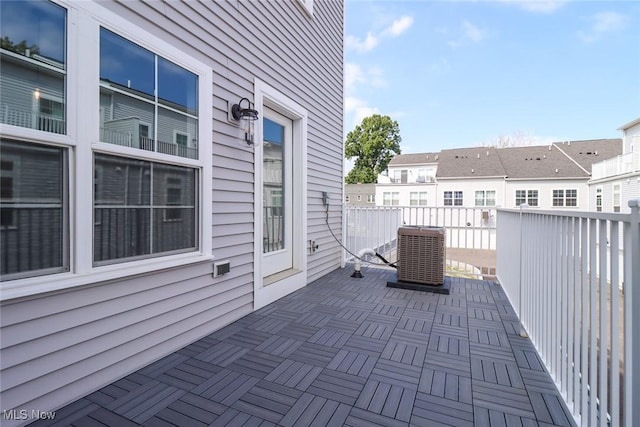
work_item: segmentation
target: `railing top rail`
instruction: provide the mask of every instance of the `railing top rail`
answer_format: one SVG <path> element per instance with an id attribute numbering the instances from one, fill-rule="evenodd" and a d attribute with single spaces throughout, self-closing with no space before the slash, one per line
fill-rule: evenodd
<path id="1" fill-rule="evenodd" d="M 540 210 L 532 208 L 522 209 L 515 209 L 499 208 L 498 211 L 501 212 L 515 213 L 517 214 L 521 213 L 529 215 L 552 216 L 581 218 L 588 219 L 594 219 L 615 221 L 630 222 L 631 218 L 631 214 L 627 213 L 600 212 L 586 211 L 577 211 L 573 210 L 569 211 L 561 210 Z"/>

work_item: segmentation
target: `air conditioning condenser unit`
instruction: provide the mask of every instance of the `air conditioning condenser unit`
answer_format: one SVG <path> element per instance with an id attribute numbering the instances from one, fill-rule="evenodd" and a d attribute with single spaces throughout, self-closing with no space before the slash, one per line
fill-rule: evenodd
<path id="1" fill-rule="evenodd" d="M 445 229 L 440 227 L 418 226 L 405 226 L 398 229 L 397 260 L 397 281 L 411 282 L 427 285 L 443 285 L 445 281 Z"/>

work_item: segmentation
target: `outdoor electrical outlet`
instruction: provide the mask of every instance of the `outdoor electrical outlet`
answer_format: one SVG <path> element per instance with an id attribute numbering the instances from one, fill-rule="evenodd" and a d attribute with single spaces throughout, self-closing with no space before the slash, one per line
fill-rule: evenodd
<path id="1" fill-rule="evenodd" d="M 213 269 L 213 276 L 214 278 L 225 274 L 229 272 L 230 272 L 230 261 L 226 260 L 227 261 L 223 261 L 215 263 L 214 262 Z"/>
<path id="2" fill-rule="evenodd" d="M 322 192 L 322 196 L 323 204 L 324 206 L 328 206 L 329 202 L 329 196 L 328 192 Z"/>

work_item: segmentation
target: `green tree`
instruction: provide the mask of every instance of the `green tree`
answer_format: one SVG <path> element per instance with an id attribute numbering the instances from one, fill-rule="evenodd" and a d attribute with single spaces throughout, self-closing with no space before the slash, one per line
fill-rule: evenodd
<path id="1" fill-rule="evenodd" d="M 362 123 L 347 135 L 345 147 L 345 158 L 350 159 L 355 158 L 354 166 L 345 179 L 346 183 L 376 183 L 378 174 L 386 170 L 388 164 L 395 155 L 401 153 L 400 146 L 401 140 L 398 123 L 389 117 L 376 114 L 363 119 Z"/>

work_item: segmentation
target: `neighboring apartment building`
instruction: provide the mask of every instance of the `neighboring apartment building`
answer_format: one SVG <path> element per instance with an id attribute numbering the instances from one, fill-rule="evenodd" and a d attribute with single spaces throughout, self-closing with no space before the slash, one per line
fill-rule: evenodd
<path id="1" fill-rule="evenodd" d="M 325 224 L 324 191 L 329 195 L 329 223 L 336 235 L 341 235 L 343 184 L 343 3 L 330 1 L 245 2 L 241 1 L 181 2 L 33 0 L 0 3 L 0 63 L 1 238 L 0 303 L 1 411 L 27 407 L 51 411 L 170 353 L 311 282 L 340 266 L 341 251 Z M 238 105 L 242 115 L 259 120 L 236 120 L 232 106 Z"/>
<path id="2" fill-rule="evenodd" d="M 438 164 L 438 153 L 420 153 L 416 154 L 406 154 L 396 155 L 390 162 L 386 171 L 378 177 L 375 193 L 376 205 L 383 205 L 420 206 L 434 205 L 436 196 L 435 189 L 435 177 Z"/>
<path id="3" fill-rule="evenodd" d="M 345 184 L 345 203 L 350 206 L 370 207 L 375 206 L 376 184 L 372 183 L 365 184 Z"/>
<path id="4" fill-rule="evenodd" d="M 593 173 L 589 182 L 590 200 L 590 210 L 597 211 L 630 213 L 628 201 L 632 199 L 640 199 L 640 118 L 623 125 L 620 129 L 623 133 L 623 151 L 621 155 L 593 164 Z"/>
<path id="5" fill-rule="evenodd" d="M 444 150 L 439 153 L 404 155 L 395 157 L 410 156 L 416 159 L 422 158 L 424 163 L 412 164 L 413 169 L 429 170 L 433 174 L 430 182 L 419 185 L 415 182 L 399 183 L 390 182 L 389 176 L 393 173 L 391 163 L 388 174 L 379 176 L 379 183 L 376 187 L 376 200 L 378 205 L 477 207 L 497 207 L 514 208 L 524 203 L 543 209 L 560 209 L 589 210 L 589 184 L 591 165 L 595 162 L 613 157 L 621 152 L 621 139 L 607 139 L 556 143 L 546 146 L 532 146 L 505 148 L 480 147 Z M 416 203 L 412 193 L 423 191 L 426 195 L 422 203 Z"/>

